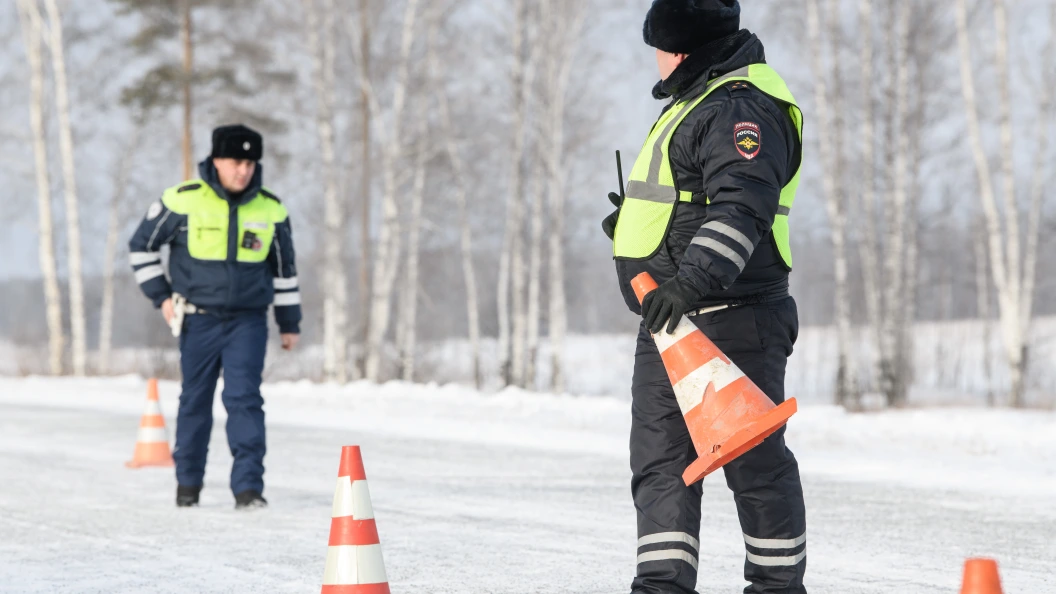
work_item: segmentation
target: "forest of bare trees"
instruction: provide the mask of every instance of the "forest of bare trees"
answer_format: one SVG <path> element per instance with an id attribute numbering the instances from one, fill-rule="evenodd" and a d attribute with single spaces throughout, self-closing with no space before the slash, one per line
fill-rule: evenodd
<path id="1" fill-rule="evenodd" d="M 124 246 L 129 232 L 164 188 L 195 175 L 213 126 L 241 120 L 265 133 L 265 183 L 289 205 L 295 233 L 306 319 L 302 377 L 330 382 L 436 379 L 435 351 L 455 347 L 466 371 L 459 380 L 481 387 L 513 386 L 560 393 L 567 389 L 569 334 L 631 334 L 637 322 L 622 305 L 600 223 L 616 183 L 612 149 L 633 155 L 661 106 L 648 97 L 656 67 L 639 31 L 648 0 L 563 2 L 556 0 L 88 0 L 14 0 L 0 5 L 4 50 L 0 62 L 0 157 L 12 191 L 8 216 L 0 224 L 0 250 L 13 256 L 0 269 L 0 341 L 18 346 L 22 372 L 85 375 L 127 371 L 115 360 L 118 349 L 172 348 L 165 327 L 132 282 Z M 834 327 L 832 397 L 851 410 L 878 394 L 887 406 L 907 406 L 917 378 L 914 330 L 920 323 L 978 319 L 986 369 L 991 403 L 1031 405 L 1032 375 L 1052 362 L 1031 357 L 1042 338 L 1032 331 L 1039 316 L 1056 315 L 1056 264 L 1043 256 L 1054 249 L 1051 189 L 1056 182 L 1052 89 L 1056 87 L 1056 2 L 1049 0 L 798 0 L 743 3 L 742 25 L 761 35 L 771 64 L 785 75 L 806 113 L 805 172 L 791 225 L 797 265 L 792 281 L 803 325 Z"/>

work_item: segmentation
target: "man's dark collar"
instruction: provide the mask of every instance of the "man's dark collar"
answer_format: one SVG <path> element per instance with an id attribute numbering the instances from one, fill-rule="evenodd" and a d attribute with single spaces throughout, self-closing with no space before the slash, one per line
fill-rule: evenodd
<path id="1" fill-rule="evenodd" d="M 659 82 L 654 86 L 653 95 L 655 99 L 681 98 L 713 78 L 752 64 L 765 62 L 764 48 L 757 36 L 746 29 L 701 47 L 688 56 L 666 79 Z"/>

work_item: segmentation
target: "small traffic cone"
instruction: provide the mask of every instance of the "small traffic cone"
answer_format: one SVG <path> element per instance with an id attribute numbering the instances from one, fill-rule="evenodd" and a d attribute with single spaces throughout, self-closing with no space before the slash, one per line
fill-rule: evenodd
<path id="1" fill-rule="evenodd" d="M 663 331 L 653 335 L 699 458 L 683 472 L 684 483 L 691 485 L 757 445 L 781 427 L 798 408 L 794 397 L 777 406 L 689 320 L 683 317 L 672 335 Z M 648 273 L 641 273 L 631 283 L 640 302 L 659 286 Z"/>
<path id="2" fill-rule="evenodd" d="M 125 462 L 128 468 L 138 468 L 148 466 L 170 467 L 174 465 L 172 457 L 159 400 L 157 379 L 152 378 L 148 382 L 148 396 L 145 410 L 142 417 L 132 461 Z"/>
<path id="3" fill-rule="evenodd" d="M 322 594 L 390 594 L 382 553 L 359 446 L 343 446 L 333 504 L 329 545 L 323 579 Z"/>
<path id="4" fill-rule="evenodd" d="M 997 563 L 994 559 L 980 558 L 970 558 L 965 563 L 961 594 L 1003 594 L 999 576 Z"/>

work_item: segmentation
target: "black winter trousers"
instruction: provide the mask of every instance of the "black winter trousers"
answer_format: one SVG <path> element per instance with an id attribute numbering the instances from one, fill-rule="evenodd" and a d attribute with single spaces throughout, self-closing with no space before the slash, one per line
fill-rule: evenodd
<path id="1" fill-rule="evenodd" d="M 632 491 L 637 513 L 639 539 L 637 573 L 632 585 L 632 594 L 695 594 L 700 553 L 701 482 L 687 488 L 680 475 L 697 456 L 658 350 L 648 332 L 642 326 L 637 342 L 632 389 L 632 422 L 630 444 Z M 729 488 L 733 493 L 746 548 L 744 575 L 749 584 L 744 594 L 807 594 L 802 582 L 806 565 L 805 507 L 797 461 L 784 442 L 784 427 L 756 447 L 723 467 Z M 790 297 L 773 303 L 737 307 L 689 318 L 775 403 L 783 402 L 785 366 L 798 333 L 798 316 L 794 300 Z"/>

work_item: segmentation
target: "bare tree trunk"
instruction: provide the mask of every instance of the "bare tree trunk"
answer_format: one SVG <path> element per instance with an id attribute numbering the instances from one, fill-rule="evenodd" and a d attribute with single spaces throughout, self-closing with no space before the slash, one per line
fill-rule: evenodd
<path id="1" fill-rule="evenodd" d="M 371 177 L 368 173 L 371 169 L 371 139 L 372 109 L 367 85 L 362 85 L 361 90 L 362 146 L 361 189 L 361 248 L 359 274 L 360 336 L 356 370 L 360 377 L 365 376 L 365 358 L 370 311 L 369 301 L 371 276 L 370 272 L 371 254 Z M 371 58 L 369 16 L 369 0 L 360 0 L 359 5 L 360 46 L 359 61 L 360 76 L 363 81 L 370 81 L 370 64 Z"/>
<path id="2" fill-rule="evenodd" d="M 862 170 L 860 201 L 860 228 L 863 235 L 858 244 L 861 265 L 867 318 L 874 345 L 871 369 L 874 377 L 879 378 L 880 360 L 881 295 L 877 259 L 879 252 L 876 219 L 875 129 L 874 92 L 873 43 L 874 0 L 859 0 L 859 66 L 862 85 L 862 125 L 860 138 Z M 860 402 L 852 401 L 847 404 L 852 410 L 860 408 Z M 860 397 L 860 392 L 856 390 L 854 401 Z"/>
<path id="3" fill-rule="evenodd" d="M 808 37 L 810 41 L 815 83 L 814 87 L 819 135 L 819 153 L 823 169 L 822 182 L 830 221 L 835 273 L 835 313 L 837 329 L 838 355 L 836 386 L 836 403 L 843 406 L 852 401 L 853 381 L 850 352 L 851 335 L 845 239 L 846 226 L 843 202 L 837 191 L 831 140 L 826 134 L 832 134 L 832 124 L 828 90 L 823 58 L 823 45 L 818 0 L 807 0 Z"/>
<path id="4" fill-rule="evenodd" d="M 527 358 L 524 388 L 535 389 L 536 385 L 539 339 L 541 288 L 543 205 L 545 198 L 542 189 L 543 172 L 537 171 L 533 174 L 530 184 L 531 217 L 530 230 L 530 244 L 527 319 Z"/>
<path id="5" fill-rule="evenodd" d="M 74 150 L 69 100 L 61 16 L 55 0 L 45 0 L 45 8 L 48 16 L 50 37 L 49 43 L 52 59 L 52 67 L 55 80 L 55 97 L 59 128 L 60 150 L 64 183 L 65 213 L 67 240 L 72 360 L 73 374 L 81 377 L 86 374 L 87 349 L 86 344 L 86 323 L 82 269 L 82 257 L 79 224 L 79 210 L 74 159 Z"/>
<path id="6" fill-rule="evenodd" d="M 327 381 L 347 383 L 347 336 L 346 331 L 347 301 L 347 288 L 342 258 L 344 239 L 344 206 L 338 194 L 333 117 L 334 103 L 334 40 L 329 17 L 321 22 L 314 0 L 303 0 L 305 10 L 308 41 L 314 64 L 314 82 L 317 104 L 317 125 L 320 142 L 324 184 L 325 244 L 321 282 L 324 299 L 324 340 L 324 376 Z M 332 14 L 333 0 L 323 0 L 323 14 Z"/>
<path id="7" fill-rule="evenodd" d="M 972 151 L 979 183 L 979 191 L 986 223 L 992 273 L 997 292 L 1002 335 L 1011 377 L 1011 397 L 1014 404 L 1021 403 L 1023 380 L 1023 357 L 1025 353 L 1020 306 L 1022 296 L 1015 291 L 1019 284 L 1010 282 L 1010 274 L 1006 258 L 1007 249 L 1002 240 L 1010 244 L 1020 240 L 1017 236 L 1003 235 L 1001 216 L 997 207 L 990 168 L 981 133 L 974 83 L 974 74 L 971 59 L 971 48 L 968 33 L 966 0 L 957 0 L 955 15 L 956 19 L 962 92 L 966 108 L 966 116 Z M 1008 54 L 998 50 L 997 68 L 1006 72 L 998 72 L 999 84 L 1007 85 L 1007 65 L 999 56 Z M 1017 215 L 1013 197 L 1011 210 L 1005 214 L 1014 219 Z M 1001 92 L 1002 101 L 1007 100 L 1007 88 Z M 998 25 L 998 31 L 1007 30 L 1006 26 Z M 1004 45 L 999 39 L 998 46 Z M 1000 112 L 1005 114 L 1003 106 Z"/>
<path id="8" fill-rule="evenodd" d="M 543 117 L 544 127 L 543 145 L 546 151 L 550 213 L 549 252 L 549 343 L 551 351 L 551 390 L 556 393 L 565 391 L 565 377 L 563 365 L 565 336 L 567 332 L 567 302 L 564 283 L 564 268 L 565 186 L 567 174 L 565 163 L 565 123 L 568 86 L 575 55 L 585 20 L 585 8 L 582 3 L 560 3 L 553 0 L 545 0 L 540 3 L 542 30 L 554 32 L 546 44 L 544 92 L 546 112 Z"/>
<path id="9" fill-rule="evenodd" d="M 62 360 L 65 340 L 62 323 L 62 306 L 57 274 L 56 255 L 54 245 L 54 226 L 52 213 L 47 138 L 44 122 L 44 69 L 42 55 L 43 31 L 42 18 L 35 0 L 18 0 L 20 22 L 30 73 L 30 124 L 32 129 L 38 203 L 38 256 L 42 275 L 49 342 L 49 370 L 52 375 L 60 375 L 62 371 Z"/>
<path id="10" fill-rule="evenodd" d="M 897 7 L 896 27 L 893 33 L 898 40 L 896 47 L 895 113 L 892 123 L 895 127 L 896 146 L 894 168 L 891 177 L 894 182 L 892 197 L 892 220 L 889 226 L 885 254 L 885 283 L 883 337 L 881 354 L 883 374 L 881 378 L 881 387 L 889 406 L 897 407 L 905 404 L 907 392 L 901 354 L 899 350 L 903 328 L 900 322 L 903 318 L 902 311 L 908 296 L 903 292 L 905 271 L 907 186 L 908 174 L 907 158 L 909 153 L 907 115 L 908 111 L 909 62 L 906 50 L 910 11 L 909 0 L 900 0 Z"/>
<path id="11" fill-rule="evenodd" d="M 465 168 L 451 121 L 450 106 L 447 89 L 437 85 L 435 95 L 438 103 L 442 136 L 445 140 L 445 149 L 450 162 L 454 181 L 455 200 L 459 216 L 461 262 L 466 295 L 468 335 L 471 351 L 473 380 L 475 388 L 480 389 L 483 381 L 481 365 L 480 324 L 479 302 L 475 269 L 473 261 L 472 234 L 468 210 L 468 184 L 466 180 Z M 429 72 L 440 73 L 435 50 L 430 43 L 429 54 Z"/>
<path id="12" fill-rule="evenodd" d="M 195 177 L 193 150 L 193 113 L 192 90 L 193 81 L 192 0 L 181 0 L 181 37 L 183 53 L 182 65 L 183 69 L 182 89 L 183 97 L 183 128 L 182 145 L 183 171 L 184 179 L 188 180 Z"/>
<path id="13" fill-rule="evenodd" d="M 988 253 L 986 247 L 986 234 L 985 221 L 980 220 L 977 225 L 976 236 L 973 242 L 975 265 L 975 279 L 977 302 L 976 301 L 977 315 L 982 325 L 982 347 L 986 397 L 987 406 L 995 406 L 992 378 L 991 331 L 990 312 L 991 308 L 989 299 L 990 293 L 990 283 L 988 267 Z"/>
<path id="14" fill-rule="evenodd" d="M 120 214 L 127 192 L 128 176 L 144 124 L 143 120 L 137 117 L 130 137 L 118 165 L 114 182 L 114 191 L 110 199 L 106 241 L 103 257 L 103 281 L 102 302 L 100 314 L 99 356 L 98 373 L 103 374 L 109 373 L 112 347 L 112 339 L 114 304 L 115 259 L 120 229 Z"/>
<path id="15" fill-rule="evenodd" d="M 428 119 L 423 117 L 418 119 L 419 129 L 417 153 L 415 157 L 414 174 L 410 198 L 410 205 L 407 254 L 404 272 L 404 285 L 400 295 L 400 313 L 397 326 L 398 351 L 401 357 L 401 379 L 408 382 L 413 382 L 416 362 L 416 321 L 419 280 L 420 233 L 422 218 L 422 207 L 426 177 L 426 169 L 429 153 Z"/>
<path id="16" fill-rule="evenodd" d="M 1010 309 L 1007 322 L 1003 321 L 1008 336 L 1006 340 L 1011 374 L 1011 399 L 1016 408 L 1024 406 L 1026 359 L 1026 329 L 1023 322 L 1023 282 L 1019 225 L 1019 210 L 1015 187 L 1014 154 L 1012 130 L 1008 54 L 1008 29 L 1006 0 L 994 0 L 994 22 L 996 31 L 995 62 L 1000 97 L 998 109 L 999 113 L 1004 206 L 1005 216 L 1007 277 Z"/>
<path id="17" fill-rule="evenodd" d="M 1045 166 L 1050 140 L 1050 123 L 1053 112 L 1053 87 L 1056 83 L 1056 4 L 1050 7 L 1050 28 L 1047 46 L 1043 54 L 1046 58 L 1042 64 L 1043 76 L 1039 101 L 1039 120 L 1042 124 L 1036 149 L 1034 171 L 1031 189 L 1027 234 L 1025 241 L 1022 292 L 1020 299 L 1021 318 L 1019 322 L 1023 344 L 1023 354 L 1021 366 L 1025 375 L 1028 361 L 1027 352 L 1029 341 L 1030 321 L 1033 315 L 1033 304 L 1036 282 L 1039 237 L 1043 210 L 1045 175 L 1048 170 Z M 1021 395 L 1020 405 L 1023 399 Z"/>
<path id="18" fill-rule="evenodd" d="M 500 257 L 496 295 L 499 331 L 498 344 L 498 359 L 500 382 L 505 386 L 515 382 L 514 371 L 516 357 L 511 351 L 514 341 L 511 336 L 510 294 L 511 290 L 511 266 L 520 247 L 517 239 L 521 233 L 521 174 L 524 151 L 526 118 L 525 114 L 524 53 L 524 34 L 526 19 L 526 4 L 524 0 L 514 0 L 513 7 L 514 20 L 511 39 L 512 45 L 511 83 L 513 107 L 513 151 L 510 162 L 510 182 L 506 200 L 506 220 Z"/>
<path id="19" fill-rule="evenodd" d="M 387 126 L 389 134 L 384 144 L 382 170 L 383 191 L 382 206 L 382 219 L 374 268 L 365 370 L 367 379 L 374 382 L 380 381 L 384 340 L 389 324 L 392 290 L 398 268 L 400 249 L 398 190 L 396 170 L 401 153 L 401 133 L 404 108 L 406 103 L 411 51 L 413 44 L 419 0 L 407 0 L 403 18 L 400 50 L 392 96 L 391 119 Z"/>

